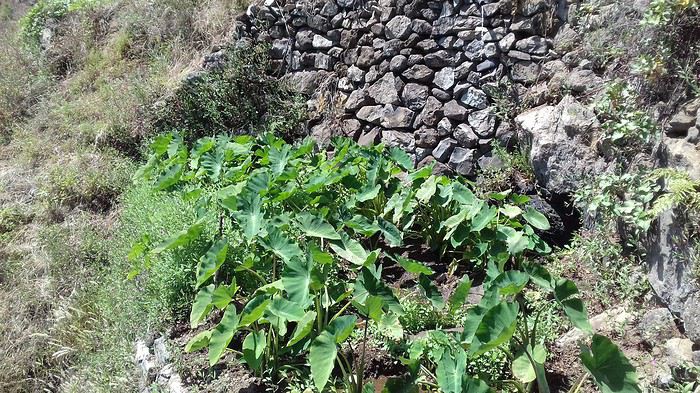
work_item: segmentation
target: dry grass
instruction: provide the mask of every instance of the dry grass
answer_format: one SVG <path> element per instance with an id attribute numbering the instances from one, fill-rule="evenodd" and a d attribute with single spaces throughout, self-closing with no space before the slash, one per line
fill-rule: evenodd
<path id="1" fill-rule="evenodd" d="M 229 39 L 228 33 L 241 6 L 240 1 L 116 0 L 101 3 L 97 8 L 71 15 L 59 22 L 56 44 L 43 55 L 27 53 L 15 38 L 15 19 L 20 12 L 0 21 L 0 134 L 6 142 L 0 146 L 0 392 L 77 391 L 130 391 L 136 388 L 130 375 L 131 338 L 138 326 L 134 318 L 125 318 L 127 325 L 114 325 L 121 309 L 129 309 L 132 314 L 140 312 L 137 295 L 131 296 L 123 282 L 124 272 L 111 272 L 111 266 L 124 266 L 110 250 L 117 198 L 128 183 L 144 139 L 152 132 L 146 120 L 152 103 L 177 86 L 180 79 L 198 66 L 203 53 Z M 110 288 L 122 288 L 122 299 L 133 304 L 112 305 Z M 117 315 L 105 315 L 105 310 L 113 310 Z"/>

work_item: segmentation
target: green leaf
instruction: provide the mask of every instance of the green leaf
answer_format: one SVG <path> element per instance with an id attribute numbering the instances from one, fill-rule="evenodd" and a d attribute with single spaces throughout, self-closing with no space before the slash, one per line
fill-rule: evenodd
<path id="1" fill-rule="evenodd" d="M 337 347 L 334 335 L 327 331 L 324 331 L 312 341 L 308 357 L 311 370 L 312 378 L 316 387 L 319 391 L 323 391 L 327 384 L 333 370 L 335 361 L 337 356 Z"/>
<path id="2" fill-rule="evenodd" d="M 313 329 L 317 314 L 315 311 L 307 311 L 303 317 L 300 321 L 298 321 L 294 331 L 292 337 L 287 344 L 287 346 L 291 346 L 295 344 L 305 338 Z"/>
<path id="3" fill-rule="evenodd" d="M 590 348 L 582 346 L 580 356 L 583 364 L 587 371 L 592 375 L 595 382 L 603 393 L 638 393 L 642 391 L 638 385 L 636 370 L 618 347 L 607 338 L 596 334 L 593 337 Z"/>
<path id="4" fill-rule="evenodd" d="M 345 341 L 350 335 L 354 329 L 356 324 L 357 317 L 353 315 L 347 315 L 345 316 L 341 316 L 333 320 L 329 325 L 327 329 L 330 332 L 335 336 L 335 342 L 339 344 Z"/>
<path id="5" fill-rule="evenodd" d="M 243 354 L 243 358 L 248 365 L 254 370 L 259 370 L 262 364 L 263 354 L 266 348 L 266 337 L 264 329 L 257 331 L 251 331 L 245 338 L 242 345 Z"/>
<path id="6" fill-rule="evenodd" d="M 399 229 L 392 223 L 388 221 L 381 217 L 378 217 L 378 223 L 382 233 L 384 237 L 388 242 L 389 246 L 394 247 L 398 247 L 402 245 L 403 239 L 403 235 Z"/>
<path id="7" fill-rule="evenodd" d="M 225 309 L 231 301 L 238 290 L 238 286 L 236 285 L 235 281 L 230 285 L 221 285 L 216 288 L 212 295 L 211 300 L 212 304 L 219 309 Z"/>
<path id="8" fill-rule="evenodd" d="M 402 257 L 397 255 L 394 258 L 399 265 L 405 270 L 410 273 L 417 274 L 431 275 L 434 274 L 434 271 L 420 262 L 409 258 Z"/>
<path id="9" fill-rule="evenodd" d="M 185 347 L 185 352 L 190 353 L 199 350 L 208 346 L 212 334 L 212 330 L 209 330 L 201 332 L 188 341 Z"/>
<path id="10" fill-rule="evenodd" d="M 496 218 L 498 210 L 494 207 L 491 207 L 485 204 L 484 204 L 481 209 L 472 220 L 471 227 L 471 232 L 478 232 L 486 227 Z"/>
<path id="11" fill-rule="evenodd" d="M 320 218 L 307 213 L 302 213 L 297 216 L 297 221 L 299 224 L 299 229 L 308 236 L 332 240 L 340 240 L 341 238 L 333 226 L 329 224 Z"/>
<path id="12" fill-rule="evenodd" d="M 466 274 L 460 281 L 455 290 L 450 297 L 448 301 L 449 307 L 450 312 L 453 312 L 464 304 L 467 300 L 470 291 L 472 286 L 472 281 Z"/>
<path id="13" fill-rule="evenodd" d="M 178 232 L 178 234 L 163 242 L 151 251 L 154 255 L 186 245 L 195 240 L 199 237 L 204 228 L 204 223 L 199 221 L 190 226 L 185 230 Z"/>
<path id="14" fill-rule="evenodd" d="M 196 286 L 198 287 L 205 283 L 209 278 L 213 276 L 224 262 L 225 261 L 228 248 L 228 243 L 226 239 L 220 239 L 212 245 L 208 251 L 200 259 L 198 264 L 196 273 L 197 277 L 197 282 Z"/>
<path id="15" fill-rule="evenodd" d="M 378 184 L 373 186 L 368 185 L 362 189 L 355 195 L 355 199 L 359 202 L 364 202 L 373 199 L 377 197 L 381 189 L 381 185 Z"/>
<path id="16" fill-rule="evenodd" d="M 466 372 L 466 364 L 467 356 L 464 350 L 459 347 L 455 347 L 445 351 L 437 364 L 436 375 L 438 384 L 442 393 L 462 393 L 462 387 L 463 377 Z"/>
<path id="17" fill-rule="evenodd" d="M 341 241 L 334 241 L 329 243 L 329 245 L 338 256 L 356 265 L 360 266 L 364 265 L 367 260 L 369 253 L 363 248 L 361 244 L 345 234 L 341 234 Z"/>
<path id="18" fill-rule="evenodd" d="M 445 304 L 444 300 L 441 293 L 431 280 L 425 275 L 419 275 L 419 285 L 427 299 L 432 303 L 433 307 L 439 310 L 443 308 Z"/>
<path id="19" fill-rule="evenodd" d="M 511 338 L 516 328 L 519 309 L 518 303 L 502 302 L 488 310 L 482 319 L 475 333 L 470 352 L 473 356 L 477 356 L 497 347 L 506 342 Z"/>
<path id="20" fill-rule="evenodd" d="M 212 297 L 216 286 L 212 284 L 206 287 L 201 288 L 195 297 L 190 314 L 190 322 L 191 328 L 196 328 L 200 323 L 208 314 L 212 307 Z"/>
<path id="21" fill-rule="evenodd" d="M 536 380 L 537 376 L 535 368 L 530 359 L 531 356 L 533 361 L 540 365 L 544 365 L 547 355 L 546 349 L 542 345 L 538 344 L 533 349 L 529 344 L 527 347 L 527 353 L 521 350 L 517 353 L 512 365 L 512 371 L 514 376 L 523 383 L 528 383 Z"/>
<path id="22" fill-rule="evenodd" d="M 393 146 L 390 150 L 390 155 L 392 159 L 404 169 L 408 171 L 413 169 L 414 165 L 413 160 L 404 150 Z"/>
<path id="23" fill-rule="evenodd" d="M 565 313 L 568 317 L 574 326 L 589 334 L 593 333 L 592 328 L 588 319 L 588 315 L 584 304 L 581 299 L 577 298 L 579 292 L 574 282 L 570 280 L 563 279 L 558 281 L 554 289 L 555 298 L 563 308 Z"/>
<path id="24" fill-rule="evenodd" d="M 212 332 L 209 344 L 209 354 L 208 354 L 210 366 L 213 366 L 220 360 L 232 339 L 237 329 L 238 323 L 238 318 L 236 314 L 236 310 L 235 305 L 232 304 L 227 307 L 220 322 Z"/>
<path id="25" fill-rule="evenodd" d="M 497 289 L 499 294 L 503 296 L 509 296 L 519 294 L 529 281 L 529 275 L 523 272 L 513 270 L 509 270 L 501 274 L 492 281 L 488 290 Z"/>
<path id="26" fill-rule="evenodd" d="M 264 219 L 261 211 L 262 203 L 259 196 L 255 195 L 248 203 L 243 204 L 243 209 L 234 213 L 236 219 L 242 228 L 245 239 L 249 242 L 258 236 L 263 228 Z"/>
<path id="27" fill-rule="evenodd" d="M 183 164 L 175 164 L 168 168 L 168 170 L 157 179 L 154 187 L 160 191 L 165 190 L 169 188 L 178 183 L 182 175 L 183 169 Z"/>
<path id="28" fill-rule="evenodd" d="M 462 393 L 486 393 L 491 392 L 490 388 L 483 380 L 479 379 L 472 378 L 464 374 L 462 385 Z"/>
<path id="29" fill-rule="evenodd" d="M 505 204 L 504 206 L 499 209 L 499 211 L 508 217 L 512 219 L 518 216 L 523 213 L 522 209 L 516 206 L 508 204 Z"/>
<path id="30" fill-rule="evenodd" d="M 312 265 L 308 260 L 296 257 L 286 264 L 285 268 L 282 274 L 282 282 L 290 300 L 304 306 L 311 302 L 311 299 L 309 295 L 309 288 L 311 281 L 311 273 Z"/>
<path id="31" fill-rule="evenodd" d="M 397 341 L 403 339 L 404 330 L 399 320 L 398 314 L 390 313 L 385 313 L 381 318 L 378 326 L 381 334 L 387 337 Z"/>
<path id="32" fill-rule="evenodd" d="M 508 252 L 512 255 L 518 255 L 526 249 L 528 245 L 528 239 L 523 233 L 519 231 L 513 230 L 509 235 L 506 241 L 508 248 Z"/>
<path id="33" fill-rule="evenodd" d="M 291 146 L 285 144 L 282 149 L 278 149 L 273 147 L 269 150 L 268 157 L 270 162 L 270 166 L 274 175 L 278 175 L 282 174 L 289 161 L 290 155 Z"/>
<path id="34" fill-rule="evenodd" d="M 295 243 L 288 239 L 283 232 L 276 228 L 272 227 L 268 231 L 268 235 L 262 240 L 261 244 L 267 249 L 271 251 L 279 257 L 286 263 L 290 262 L 294 257 L 303 258 L 304 254 L 300 247 Z"/>
<path id="35" fill-rule="evenodd" d="M 332 255 L 328 253 L 323 251 L 314 243 L 309 245 L 310 253 L 313 260 L 317 263 L 326 265 L 329 264 L 333 264 L 334 260 Z"/>
<path id="36" fill-rule="evenodd" d="M 249 300 L 244 308 L 241 313 L 239 325 L 241 327 L 246 327 L 252 324 L 260 319 L 267 308 L 271 301 L 266 295 L 259 295 Z"/>
<path id="37" fill-rule="evenodd" d="M 219 149 L 216 150 L 208 152 L 202 156 L 201 161 L 201 165 L 205 170 L 208 176 L 213 180 L 219 180 L 221 172 L 224 162 L 225 157 L 223 151 Z"/>
<path id="38" fill-rule="evenodd" d="M 362 236 L 371 237 L 382 228 L 376 222 L 371 222 L 366 217 L 359 215 L 355 215 L 350 220 L 345 222 L 346 226 L 352 229 L 357 233 L 364 235 Z"/>
<path id="39" fill-rule="evenodd" d="M 550 230 L 550 224 L 547 218 L 541 213 L 529 206 L 523 214 L 523 216 L 527 222 L 531 224 L 534 227 L 541 230 Z"/>
<path id="40" fill-rule="evenodd" d="M 432 174 L 421 186 L 417 192 L 416 195 L 417 200 L 423 203 L 428 203 L 437 190 L 437 184 L 438 178 Z"/>
<path id="41" fill-rule="evenodd" d="M 290 301 L 286 299 L 278 297 L 274 299 L 268 308 L 268 311 L 274 315 L 289 321 L 295 322 L 300 321 L 304 317 L 305 313 L 303 308 L 297 304 Z"/>

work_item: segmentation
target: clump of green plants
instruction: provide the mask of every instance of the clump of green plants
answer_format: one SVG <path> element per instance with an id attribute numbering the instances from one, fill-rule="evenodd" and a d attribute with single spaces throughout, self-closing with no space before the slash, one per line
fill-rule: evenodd
<path id="1" fill-rule="evenodd" d="M 483 196 L 494 191 L 504 191 L 510 189 L 515 183 L 526 187 L 535 183 L 535 177 L 533 169 L 525 152 L 518 149 L 511 151 L 499 143 L 492 144 L 492 155 L 500 161 L 498 165 L 481 170 L 477 177 L 476 182 L 477 186 L 476 191 L 479 196 Z"/>
<path id="2" fill-rule="evenodd" d="M 621 154 L 628 159 L 635 154 L 649 149 L 650 145 L 658 136 L 659 130 L 656 124 L 646 112 L 640 109 L 639 98 L 635 90 L 625 83 L 617 82 L 609 85 L 604 97 L 596 106 L 596 111 L 602 122 L 603 129 L 605 133 L 605 143 L 611 144 L 615 152 Z"/>
<path id="3" fill-rule="evenodd" d="M 96 5 L 101 0 L 39 0 L 27 13 L 20 21 L 21 33 L 27 44 L 33 47 L 39 47 L 44 29 L 49 27 L 49 23 L 55 23 L 69 13 L 73 12 Z"/>
<path id="4" fill-rule="evenodd" d="M 695 0 L 652 0 L 649 4 L 648 8 L 644 16 L 643 23 L 645 24 L 654 26 L 665 25 L 669 23 L 679 14 L 692 8 L 696 8 L 698 5 Z"/>
<path id="5" fill-rule="evenodd" d="M 506 190 L 479 199 L 462 180 L 433 175 L 431 166 L 417 169 L 408 155 L 397 148 L 386 150 L 382 145 L 364 148 L 347 139 L 334 139 L 331 152 L 319 151 L 310 139 L 293 146 L 272 135 L 231 137 L 224 135 L 199 139 L 189 148 L 180 136 L 171 134 L 156 138 L 149 161 L 139 172 L 158 190 L 171 192 L 194 204 L 197 215 L 190 225 L 163 242 L 152 241 L 147 236 L 133 248 L 134 278 L 146 273 L 152 260 L 201 240 L 208 245 L 196 264 L 196 289 L 190 315 L 191 328 L 199 328 L 205 320 L 215 327 L 200 331 L 186 346 L 187 352 L 208 348 L 209 365 L 214 366 L 228 353 L 233 353 L 256 374 L 278 387 L 286 385 L 283 376 L 293 373 L 309 374 L 319 392 L 340 383 L 350 392 L 366 390 L 364 345 L 352 346 L 346 341 L 355 332 L 366 344 L 370 324 L 392 341 L 404 341 L 406 330 L 400 319 L 406 314 L 393 286 L 385 279 L 384 269 L 399 268 L 415 277 L 423 301 L 434 309 L 456 314 L 464 306 L 473 282 L 484 283 L 484 298 L 467 311 L 464 323 L 457 332 L 433 331 L 427 335 L 440 343 L 427 350 L 420 339 L 409 349 L 404 362 L 412 377 L 409 381 L 392 381 L 386 386 L 438 387 L 444 392 L 484 391 L 503 386 L 538 386 L 541 391 L 549 391 L 543 367 L 547 356 L 538 322 L 540 311 L 526 300 L 525 287 L 539 287 L 576 328 L 592 333 L 578 290 L 572 281 L 554 278 L 532 258 L 551 251 L 536 233 L 550 227 L 545 216 L 526 205 L 529 199 Z M 602 336 L 593 336 L 591 346 L 585 346 L 580 357 L 597 384 L 623 386 L 627 391 L 637 391 L 634 370 L 614 344 Z M 495 348 L 503 349 L 519 382 L 492 380 L 489 376 L 467 374 L 467 365 Z M 456 287 L 445 299 L 435 283 L 434 263 L 447 264 L 449 273 L 464 272 Z M 430 248 L 438 254 L 437 260 L 416 260 L 402 255 L 401 249 L 411 244 Z M 624 371 L 611 376 L 606 370 L 613 368 Z"/>
<path id="6" fill-rule="evenodd" d="M 225 62 L 222 68 L 203 73 L 186 82 L 173 96 L 160 103 L 154 114 L 153 124 L 158 131 L 165 132 L 187 130 L 187 135 L 182 136 L 191 141 L 202 136 L 234 131 L 250 131 L 273 127 L 264 131 L 291 134 L 303 119 L 305 108 L 299 98 L 276 78 L 269 75 L 268 68 L 269 62 L 268 47 L 261 43 L 250 47 L 242 48 L 230 48 Z"/>

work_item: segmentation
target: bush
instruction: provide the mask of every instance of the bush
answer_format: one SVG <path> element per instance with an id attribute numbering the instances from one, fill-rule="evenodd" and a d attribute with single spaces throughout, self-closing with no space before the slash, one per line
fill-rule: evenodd
<path id="1" fill-rule="evenodd" d="M 274 131 L 283 134 L 292 132 L 303 119 L 302 110 L 298 99 L 275 78 L 268 76 L 268 48 L 263 45 L 256 45 L 251 48 L 232 49 L 222 69 L 204 73 L 188 81 L 171 97 L 160 103 L 155 113 L 154 126 L 161 132 L 188 130 L 185 138 L 192 141 L 201 136 L 244 131 L 260 130 L 266 125 L 274 125 Z"/>

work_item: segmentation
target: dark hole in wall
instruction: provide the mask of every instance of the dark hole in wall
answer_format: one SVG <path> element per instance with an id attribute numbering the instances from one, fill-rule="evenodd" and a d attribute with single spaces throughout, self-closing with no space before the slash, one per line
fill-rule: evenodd
<path id="1" fill-rule="evenodd" d="M 537 209 L 547 216 L 550 221 L 551 229 L 540 234 L 541 237 L 549 244 L 553 246 L 563 247 L 569 243 L 581 227 L 581 214 L 574 206 L 571 195 L 567 194 L 550 194 L 544 197 L 532 196 L 532 206 Z"/>

